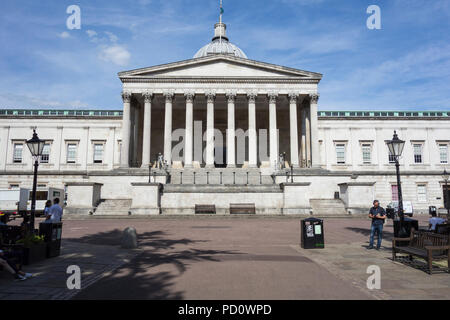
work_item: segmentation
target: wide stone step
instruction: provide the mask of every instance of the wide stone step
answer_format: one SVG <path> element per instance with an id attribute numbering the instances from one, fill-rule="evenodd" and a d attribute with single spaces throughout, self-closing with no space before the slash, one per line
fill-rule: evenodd
<path id="1" fill-rule="evenodd" d="M 98 206 L 94 213 L 94 215 L 129 215 L 129 211 L 132 203 L 132 199 L 103 199 Z"/>
<path id="2" fill-rule="evenodd" d="M 347 213 L 343 201 L 339 199 L 310 199 L 310 204 L 314 215 L 347 215 Z"/>

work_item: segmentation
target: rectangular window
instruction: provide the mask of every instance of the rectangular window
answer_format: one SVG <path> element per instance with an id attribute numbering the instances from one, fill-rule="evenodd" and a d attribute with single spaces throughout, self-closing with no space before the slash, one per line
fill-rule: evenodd
<path id="1" fill-rule="evenodd" d="M 345 149 L 345 144 L 336 144 L 336 152 L 337 164 L 345 164 L 346 160 Z"/>
<path id="2" fill-rule="evenodd" d="M 371 164 L 371 150 L 372 148 L 370 144 L 363 144 L 362 146 L 363 164 Z"/>
<path id="3" fill-rule="evenodd" d="M 443 164 L 447 164 L 448 162 L 448 145 L 446 144 L 441 144 L 439 145 L 440 159 L 440 163 Z"/>
<path id="4" fill-rule="evenodd" d="M 49 163 L 50 151 L 50 144 L 45 144 L 42 152 L 41 159 L 41 163 Z"/>
<path id="5" fill-rule="evenodd" d="M 398 201 L 398 189 L 397 185 L 392 185 L 391 188 L 392 197 L 392 201 Z"/>
<path id="6" fill-rule="evenodd" d="M 390 150 L 389 152 L 389 159 L 388 159 L 390 164 L 395 163 L 395 157 L 391 152 Z"/>
<path id="7" fill-rule="evenodd" d="M 77 144 L 76 146 L 76 144 L 69 143 L 67 146 L 67 163 L 76 163 Z"/>
<path id="8" fill-rule="evenodd" d="M 414 163 L 422 163 L 422 144 L 415 144 L 413 145 L 414 155 Z"/>
<path id="9" fill-rule="evenodd" d="M 10 184 L 9 190 L 10 189 L 19 189 L 20 188 L 19 184 Z"/>
<path id="10" fill-rule="evenodd" d="M 13 158 L 13 162 L 16 163 L 22 163 L 23 151 L 23 144 L 19 144 L 17 143 L 15 144 L 14 145 Z"/>
<path id="11" fill-rule="evenodd" d="M 102 163 L 103 161 L 103 153 L 104 145 L 102 144 L 94 144 L 94 157 L 93 162 L 96 163 Z"/>
<path id="12" fill-rule="evenodd" d="M 427 202 L 427 189 L 425 184 L 419 184 L 421 185 L 417 185 L 417 189 L 418 199 L 419 202 Z"/>

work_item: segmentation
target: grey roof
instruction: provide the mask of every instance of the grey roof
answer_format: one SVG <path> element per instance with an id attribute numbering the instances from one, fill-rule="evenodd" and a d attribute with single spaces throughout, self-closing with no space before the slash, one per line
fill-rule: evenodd
<path id="1" fill-rule="evenodd" d="M 199 58 L 214 54 L 220 54 L 233 55 L 237 57 L 248 59 L 245 53 L 238 47 L 224 38 L 221 39 L 215 39 L 211 42 L 200 49 L 194 56 L 194 58 Z"/>

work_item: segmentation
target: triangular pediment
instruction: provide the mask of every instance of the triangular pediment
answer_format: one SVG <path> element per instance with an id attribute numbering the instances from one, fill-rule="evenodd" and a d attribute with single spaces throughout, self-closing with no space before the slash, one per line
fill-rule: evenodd
<path id="1" fill-rule="evenodd" d="M 270 64 L 232 56 L 220 55 L 210 56 L 146 68 L 127 71 L 119 73 L 120 79 L 139 78 L 239 78 L 288 78 L 311 79 L 321 80 L 322 74 Z"/>

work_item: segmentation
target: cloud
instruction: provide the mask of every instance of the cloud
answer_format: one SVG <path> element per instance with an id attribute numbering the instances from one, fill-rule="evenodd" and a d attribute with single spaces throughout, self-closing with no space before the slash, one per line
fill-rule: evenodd
<path id="1" fill-rule="evenodd" d="M 129 62 L 131 55 L 128 50 L 124 47 L 119 45 L 115 45 L 113 46 L 108 46 L 103 48 L 99 55 L 99 58 L 103 61 L 107 62 L 111 62 L 119 66 L 126 66 Z"/>
<path id="2" fill-rule="evenodd" d="M 65 39 L 70 37 L 70 34 L 66 31 L 65 31 L 58 35 L 60 38 Z"/>
<path id="3" fill-rule="evenodd" d="M 105 34 L 107 34 L 107 37 L 108 35 L 110 41 L 114 43 L 116 43 L 118 41 L 118 37 L 114 34 L 111 32 L 106 31 Z"/>

